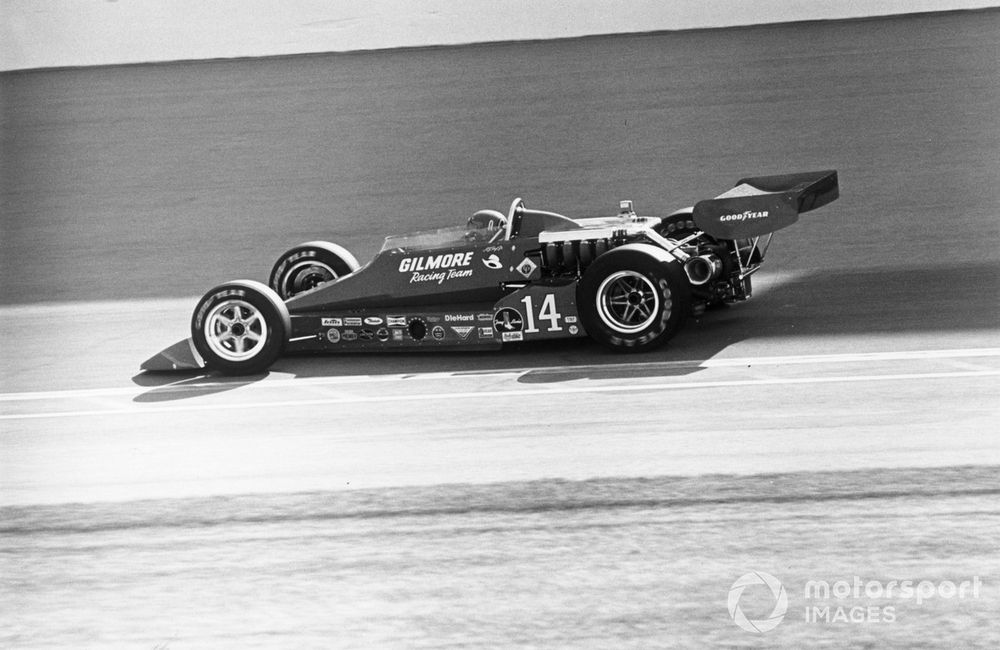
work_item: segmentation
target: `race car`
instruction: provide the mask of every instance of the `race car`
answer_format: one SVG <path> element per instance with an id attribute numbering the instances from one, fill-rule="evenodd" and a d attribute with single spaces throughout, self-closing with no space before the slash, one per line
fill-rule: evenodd
<path id="1" fill-rule="evenodd" d="M 747 300 L 751 295 L 751 277 L 760 269 L 774 232 L 796 222 L 800 214 L 828 204 L 839 196 L 837 172 L 829 171 L 743 178 L 725 193 L 663 217 L 637 215 L 630 200 L 620 201 L 617 215 L 579 218 L 527 207 L 522 199 L 514 199 L 506 213 L 488 209 L 476 212 L 461 226 L 387 237 L 379 253 L 363 267 L 344 247 L 323 240 L 305 243 L 286 251 L 274 264 L 267 284 L 251 280 L 230 281 L 212 288 L 199 300 L 192 315 L 190 338 L 149 359 L 141 366 L 147 370 L 202 368 L 237 375 L 261 373 L 285 353 L 498 348 L 505 343 L 587 336 L 617 352 L 641 352 L 665 344 L 681 327 L 686 318 L 711 306 Z"/>

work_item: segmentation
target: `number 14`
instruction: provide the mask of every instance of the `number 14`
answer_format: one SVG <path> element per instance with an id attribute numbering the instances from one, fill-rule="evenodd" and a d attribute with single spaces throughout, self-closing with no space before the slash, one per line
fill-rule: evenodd
<path id="1" fill-rule="evenodd" d="M 562 328 L 559 322 L 562 317 L 562 315 L 556 311 L 556 302 L 554 294 L 550 293 L 544 296 L 537 317 L 537 321 L 549 321 L 548 332 L 562 331 Z M 525 306 L 526 327 L 524 333 L 536 333 L 540 331 L 536 326 L 536 320 L 533 301 L 531 296 L 525 296 L 521 301 Z"/>

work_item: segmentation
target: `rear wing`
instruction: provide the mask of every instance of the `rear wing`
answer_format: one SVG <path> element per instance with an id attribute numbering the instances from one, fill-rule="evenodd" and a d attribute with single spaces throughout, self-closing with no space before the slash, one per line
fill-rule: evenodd
<path id="1" fill-rule="evenodd" d="M 739 181 L 734 188 L 713 199 L 700 201 L 694 206 L 693 219 L 699 229 L 718 239 L 742 239 L 762 236 L 796 223 L 799 214 L 818 208 L 835 200 L 839 195 L 839 184 L 836 170 L 746 178 Z"/>

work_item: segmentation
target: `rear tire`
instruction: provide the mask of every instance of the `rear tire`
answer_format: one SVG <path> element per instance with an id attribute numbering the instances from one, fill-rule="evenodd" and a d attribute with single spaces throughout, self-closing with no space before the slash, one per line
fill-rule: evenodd
<path id="1" fill-rule="evenodd" d="M 637 352 L 651 350 L 666 343 L 680 328 L 690 309 L 690 288 L 680 264 L 676 262 L 663 262 L 647 253 L 635 250 L 612 251 L 599 257 L 586 271 L 578 286 L 578 304 L 582 321 L 589 335 L 603 345 L 617 352 Z"/>
<path id="2" fill-rule="evenodd" d="M 219 285 L 208 292 L 199 302 L 192 317 L 191 334 L 195 347 L 209 369 L 232 375 L 257 374 L 267 369 L 282 353 L 290 327 L 290 316 L 282 300 L 273 290 L 259 282 L 240 280 Z"/>
<path id="3" fill-rule="evenodd" d="M 326 241 L 314 241 L 301 244 L 287 251 L 278 258 L 271 271 L 268 284 L 281 298 L 286 300 L 295 295 L 312 289 L 355 271 L 360 266 L 357 260 L 351 253 L 341 246 Z"/>

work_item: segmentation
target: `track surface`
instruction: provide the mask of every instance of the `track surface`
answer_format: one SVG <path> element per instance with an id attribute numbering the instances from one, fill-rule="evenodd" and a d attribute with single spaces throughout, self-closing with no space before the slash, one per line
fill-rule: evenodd
<path id="1" fill-rule="evenodd" d="M 1000 645 L 995 613 L 1000 603 L 998 439 L 1000 166 L 1000 11 L 436 50 L 3 75 L 1 336 L 4 372 L 0 403 L 0 645 L 28 647 L 523 646 L 865 645 L 898 647 Z M 703 316 L 657 354 L 623 359 L 583 342 L 521 347 L 494 354 L 309 357 L 283 359 L 267 377 L 236 381 L 216 377 L 136 374 L 138 362 L 183 336 L 197 294 L 218 280 L 264 276 L 275 254 L 301 240 L 333 238 L 366 258 L 386 233 L 453 224 L 480 207 L 503 207 L 517 194 L 532 205 L 581 216 L 613 211 L 619 198 L 632 198 L 641 212 L 661 213 L 713 195 L 744 174 L 839 168 L 843 197 L 777 237 L 751 303 Z M 852 579 L 984 581 L 978 597 L 924 602 L 850 598 L 829 605 L 897 607 L 895 623 L 805 622 L 805 581 Z M 776 630 L 756 636 L 733 625 L 725 601 L 734 579 L 754 569 L 773 573 L 789 590 L 789 612 Z M 773 602 L 750 589 L 742 605 L 751 618 L 766 616 Z"/>

